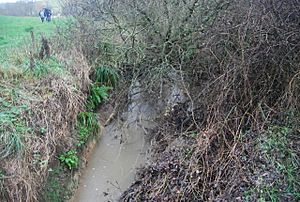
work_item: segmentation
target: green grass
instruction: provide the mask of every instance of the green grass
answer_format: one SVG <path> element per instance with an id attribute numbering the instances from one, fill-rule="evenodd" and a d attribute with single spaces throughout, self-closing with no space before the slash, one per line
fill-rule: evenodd
<path id="1" fill-rule="evenodd" d="M 95 71 L 93 75 L 92 76 L 93 81 L 96 82 L 100 83 L 101 85 L 110 86 L 114 88 L 117 86 L 120 78 L 118 73 L 116 69 L 111 67 L 105 66 L 101 66 L 96 68 L 95 67 Z"/>
<path id="2" fill-rule="evenodd" d="M 89 112 L 82 112 L 78 114 L 76 128 L 78 132 L 79 138 L 79 142 L 77 146 L 79 146 L 79 147 L 86 143 L 89 137 L 94 135 L 95 136 L 97 135 L 100 129 L 97 118 L 95 113 Z"/>
<path id="3" fill-rule="evenodd" d="M 28 110 L 28 106 L 24 104 L 22 105 L 18 103 L 18 98 L 20 95 L 13 89 L 2 88 L 0 84 L 0 143 L 0 160 L 5 158 L 13 154 L 21 155 L 23 151 L 23 142 L 24 136 L 30 132 L 30 128 L 28 128 L 24 122 L 20 117 L 20 114 Z"/>
<path id="4" fill-rule="evenodd" d="M 57 23 L 55 21 L 48 23 L 41 23 L 40 18 L 38 17 L 24 17 L 4 16 L 0 16 L 0 49 L 4 48 L 17 47 L 20 45 L 22 45 L 28 41 L 26 40 L 30 40 L 30 31 L 34 32 L 36 36 L 38 36 L 43 33 L 44 33 L 48 36 L 54 33 L 55 28 Z"/>
<path id="5" fill-rule="evenodd" d="M 5 172 L 0 166 L 0 197 L 5 195 L 5 187 L 4 182 Z"/>
<path id="6" fill-rule="evenodd" d="M 41 23 L 40 18 L 38 17 L 26 17 L 4 16 L 0 16 L 0 65 L 4 66 L 8 63 L 8 58 L 14 57 L 24 51 L 22 47 L 23 47 L 31 43 L 30 31 L 33 31 L 35 35 L 35 40 L 39 41 L 41 34 L 43 34 L 48 37 L 54 34 L 55 30 L 58 25 L 63 25 L 64 20 L 59 20 L 55 19 L 49 23 Z"/>
<path id="7" fill-rule="evenodd" d="M 268 162 L 265 166 L 264 173 L 271 173 L 275 176 L 278 176 L 276 180 L 271 183 L 266 181 L 263 177 L 258 177 L 259 186 L 252 187 L 245 193 L 247 201 L 252 201 L 247 199 L 248 198 L 254 195 L 256 195 L 259 200 L 257 201 L 271 201 L 273 202 L 282 201 L 284 197 L 290 196 L 293 200 L 298 201 L 300 200 L 300 183 L 299 172 L 300 166 L 298 149 L 293 146 L 294 142 L 299 141 L 299 131 L 295 130 L 290 127 L 286 126 L 278 126 L 274 125 L 269 127 L 259 140 L 257 151 L 261 151 L 261 156 Z"/>
<path id="8" fill-rule="evenodd" d="M 64 169 L 60 166 L 58 166 L 52 169 L 49 169 L 49 175 L 46 183 L 43 189 L 44 189 L 44 193 L 42 196 L 42 197 L 41 201 L 45 201 L 45 202 L 49 201 L 54 202 L 62 202 L 64 201 L 64 197 L 63 196 L 67 194 L 67 190 L 65 186 L 61 181 L 62 180 L 60 177 L 63 172 L 64 174 Z"/>
<path id="9" fill-rule="evenodd" d="M 37 60 L 35 64 L 34 70 L 28 74 L 33 74 L 31 75 L 37 78 L 40 78 L 49 74 L 50 73 L 58 75 L 67 75 L 68 73 L 65 69 L 63 64 L 57 59 L 55 57 L 51 57 L 47 59 L 42 61 Z M 26 66 L 29 66 L 29 61 L 26 61 Z"/>

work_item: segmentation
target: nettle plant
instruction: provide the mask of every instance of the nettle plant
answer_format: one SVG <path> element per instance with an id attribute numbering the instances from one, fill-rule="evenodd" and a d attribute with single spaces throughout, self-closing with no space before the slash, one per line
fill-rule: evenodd
<path id="1" fill-rule="evenodd" d="M 79 159 L 77 155 L 77 151 L 75 150 L 70 150 L 65 153 L 60 155 L 59 158 L 60 162 L 64 163 L 70 170 L 78 167 L 79 163 Z"/>
<path id="2" fill-rule="evenodd" d="M 100 104 L 102 102 L 105 100 L 107 100 L 109 96 L 108 91 L 112 89 L 112 87 L 106 86 L 101 86 L 97 83 L 90 85 L 90 93 L 87 102 L 87 109 L 90 111 L 92 111 L 96 109 Z"/>

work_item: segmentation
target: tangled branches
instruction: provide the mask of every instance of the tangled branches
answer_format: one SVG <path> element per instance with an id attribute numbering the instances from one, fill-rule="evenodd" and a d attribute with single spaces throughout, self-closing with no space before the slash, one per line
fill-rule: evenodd
<path id="1" fill-rule="evenodd" d="M 186 135 L 186 133 L 174 135 L 174 131 L 165 132 L 164 136 L 168 141 L 155 143 L 161 146 L 157 159 L 149 164 L 140 174 L 136 183 L 123 196 L 123 201 L 142 200 L 149 199 L 155 201 L 182 201 L 195 200 L 199 201 L 218 200 L 242 200 L 246 190 L 251 186 L 249 174 L 245 173 L 245 167 L 250 166 L 241 160 L 255 154 L 248 152 L 249 147 L 255 147 L 248 142 L 256 141 L 257 135 L 246 139 L 242 136 L 249 130 L 259 135 L 265 130 L 268 123 L 277 116 L 279 112 L 292 110 L 299 111 L 299 83 L 300 19 L 296 16 L 300 15 L 300 1 L 274 1 L 234 1 L 222 8 L 208 26 L 201 30 L 191 21 L 187 21 L 186 27 L 195 26 L 188 32 L 182 31 L 177 27 L 173 29 L 180 33 L 178 38 L 168 35 L 167 42 L 160 40 L 159 36 L 153 37 L 147 33 L 143 35 L 149 44 L 155 44 L 153 49 L 146 49 L 150 52 L 145 58 L 150 66 L 155 66 L 161 63 L 167 64 L 184 75 L 182 82 L 189 86 L 188 93 L 194 106 L 203 106 L 206 113 L 205 126 L 200 128 L 190 127 L 186 128 L 194 129 L 199 136 L 191 143 L 189 137 L 187 143 L 184 141 L 172 149 L 173 141 L 177 142 L 179 138 Z M 188 159 L 185 154 L 191 150 L 191 154 Z M 164 44 L 163 48 L 159 50 L 160 44 Z M 191 15 L 196 18 L 197 12 Z M 151 34 L 156 35 L 155 29 Z M 253 165 L 258 163 L 252 160 Z M 162 23 L 153 24 L 157 26 Z"/>
<path id="2" fill-rule="evenodd" d="M 172 70 L 182 77 L 177 82 L 182 84 L 189 99 L 187 108 L 182 108 L 180 112 L 175 109 L 172 125 L 169 119 L 162 120 L 163 124 L 167 123 L 168 129 L 158 134 L 152 148 L 160 148 L 152 155 L 155 160 L 149 163 L 140 174 L 136 182 L 121 198 L 125 201 L 145 200 L 160 201 L 186 201 L 192 199 L 199 201 L 216 200 L 240 200 L 246 188 L 252 186 L 244 168 L 248 166 L 244 163 L 243 158 L 254 159 L 255 152 L 249 152 L 254 145 L 250 142 L 256 142 L 274 120 L 280 119 L 281 113 L 289 113 L 294 118 L 298 116 L 300 103 L 300 57 L 300 4 L 299 0 L 283 1 L 279 0 L 229 1 L 224 0 L 194 1 L 177 0 L 173 1 L 135 0 L 108 1 L 101 4 L 93 4 L 94 1 L 86 1 L 70 0 L 71 4 L 79 5 L 80 9 L 76 10 L 80 17 L 78 22 L 87 22 L 82 19 L 94 19 L 93 28 L 111 44 L 120 55 L 107 62 L 115 61 L 124 74 L 139 79 L 151 94 L 157 95 L 160 87 L 170 80 L 168 72 Z M 99 58 L 106 58 L 104 49 L 99 49 Z M 176 126 L 176 116 L 186 115 Z M 197 138 L 187 137 L 191 132 L 197 134 Z M 92 25 L 79 24 L 87 29 Z M 184 156 L 190 150 L 189 157 Z M 177 144 L 175 151 L 172 144 Z M 92 10 L 87 14 L 83 11 Z M 259 164 L 254 160 L 250 163 Z M 252 135 L 245 137 L 248 132 Z M 92 43 L 98 42 L 96 38 Z"/>

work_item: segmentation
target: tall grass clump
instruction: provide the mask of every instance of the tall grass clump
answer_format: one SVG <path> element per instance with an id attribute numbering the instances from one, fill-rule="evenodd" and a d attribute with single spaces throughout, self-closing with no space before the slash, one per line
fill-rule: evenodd
<path id="1" fill-rule="evenodd" d="M 86 143 L 90 136 L 96 136 L 99 132 L 100 129 L 98 121 L 95 113 L 89 112 L 80 112 L 78 115 L 77 121 L 76 128 L 78 132 L 79 137 L 79 141 L 78 146 L 80 146 Z"/>
<path id="2" fill-rule="evenodd" d="M 0 101 L 0 110 L 1 108 L 0 117 L 0 159 L 4 159 L 9 156 L 15 154 L 20 157 L 23 153 L 24 149 L 24 139 L 25 135 L 30 135 L 30 128 L 27 127 L 24 120 L 20 117 L 22 113 L 29 109 L 26 104 L 22 105 L 18 105 L 19 100 L 17 96 L 21 96 L 13 89 L 10 89 L 9 86 L 1 85 L 0 88 L 0 92 L 1 96 Z"/>
<path id="3" fill-rule="evenodd" d="M 64 74 L 68 74 L 67 70 L 66 72 L 64 66 L 64 65 L 59 62 L 57 58 L 53 57 L 43 60 L 37 60 L 33 69 L 33 71 L 26 71 L 30 74 L 38 78 L 40 78 L 48 74 L 55 74 L 59 75 Z"/>
<path id="4" fill-rule="evenodd" d="M 87 101 L 87 109 L 90 111 L 92 111 L 96 109 L 103 101 L 108 99 L 109 96 L 108 91 L 112 89 L 112 87 L 104 86 L 97 84 L 99 83 L 95 83 L 90 85 L 90 90 L 89 95 Z"/>
<path id="5" fill-rule="evenodd" d="M 92 76 L 93 81 L 100 83 L 101 85 L 110 86 L 114 88 L 116 88 L 118 84 L 119 80 L 119 75 L 117 72 L 117 70 L 111 67 L 103 66 L 99 66 L 101 67 L 96 67 L 94 72 Z"/>

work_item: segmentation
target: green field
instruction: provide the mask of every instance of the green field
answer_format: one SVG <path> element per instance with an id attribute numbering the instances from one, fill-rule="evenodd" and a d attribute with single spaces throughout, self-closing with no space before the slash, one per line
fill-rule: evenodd
<path id="1" fill-rule="evenodd" d="M 30 31 L 32 31 L 36 34 L 40 35 L 41 33 L 50 34 L 54 31 L 56 26 L 56 22 L 54 21 L 53 21 L 49 23 L 41 23 L 40 18 L 38 17 L 22 17 L 4 16 L 0 16 L 0 48 L 15 47 L 19 45 L 20 44 L 26 43 L 26 38 L 27 40 L 30 36 Z"/>
<path id="2" fill-rule="evenodd" d="M 36 40 L 37 40 L 41 37 L 41 33 L 47 36 L 51 36 L 55 32 L 56 26 L 62 22 L 55 19 L 49 23 L 46 22 L 42 23 L 39 17 L 24 17 L 4 16 L 0 16 L 0 65 L 6 63 L 9 55 L 11 55 L 12 51 L 19 51 L 22 47 L 31 43 L 30 35 L 30 31 L 34 32 Z"/>

